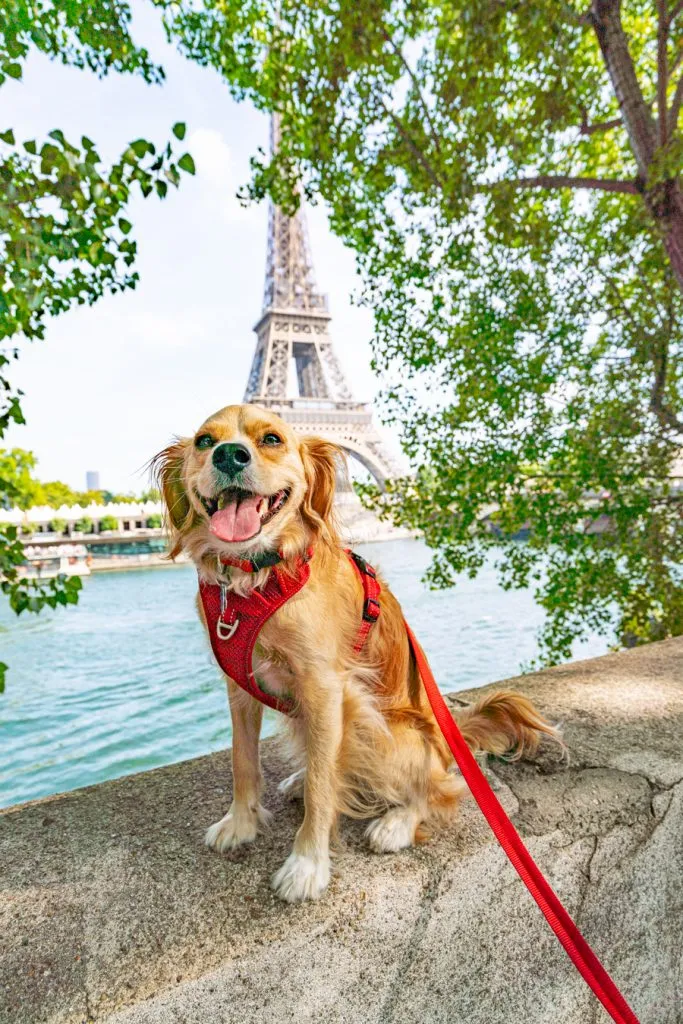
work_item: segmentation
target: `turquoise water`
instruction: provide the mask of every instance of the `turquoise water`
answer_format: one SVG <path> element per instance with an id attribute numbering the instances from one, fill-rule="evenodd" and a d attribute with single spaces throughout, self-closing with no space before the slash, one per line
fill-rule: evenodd
<path id="1" fill-rule="evenodd" d="M 222 749 L 231 741 L 225 688 L 209 653 L 194 607 L 196 576 L 191 567 L 181 566 L 94 575 L 85 579 L 79 606 L 17 619 L 2 602 L 0 609 L 0 659 L 10 664 L 7 689 L 0 697 L 0 807 Z M 490 568 L 474 580 L 463 579 L 454 590 L 432 593 L 419 581 L 431 557 L 421 540 L 407 540 L 357 547 L 370 562 L 381 566 L 430 658 L 437 679 L 444 690 L 457 690 L 513 675 L 536 653 L 535 632 L 543 617 L 529 593 L 501 591 Z M 575 652 L 583 657 L 605 652 L 605 641 L 597 638 Z M 277 715 L 267 711 L 266 732 L 273 732 Z"/>

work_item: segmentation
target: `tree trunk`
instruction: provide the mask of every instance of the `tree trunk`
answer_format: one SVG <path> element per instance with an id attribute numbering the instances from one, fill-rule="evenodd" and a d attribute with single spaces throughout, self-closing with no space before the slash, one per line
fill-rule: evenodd
<path id="1" fill-rule="evenodd" d="M 683 197 L 676 182 L 665 183 L 666 197 L 661 212 L 652 207 L 652 212 L 664 231 L 664 242 L 667 253 L 680 290 L 683 292 Z"/>
<path id="2" fill-rule="evenodd" d="M 656 147 L 656 130 L 654 121 L 643 97 L 628 46 L 628 41 L 621 22 L 620 13 L 620 0 L 592 0 L 591 19 L 612 85 L 620 107 L 625 126 L 637 164 L 640 176 L 646 178 Z"/>
<path id="3" fill-rule="evenodd" d="M 657 147 L 657 135 L 655 123 L 641 91 L 620 16 L 620 0 L 592 0 L 591 19 L 610 80 L 619 104 L 625 126 L 641 179 L 646 182 Z M 662 232 L 664 246 L 679 288 L 683 293 L 683 198 L 676 182 L 668 181 L 643 194 L 648 208 Z"/>

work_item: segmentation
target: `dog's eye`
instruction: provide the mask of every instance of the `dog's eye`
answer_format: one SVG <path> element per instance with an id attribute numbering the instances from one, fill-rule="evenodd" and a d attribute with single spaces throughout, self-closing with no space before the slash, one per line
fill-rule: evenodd
<path id="1" fill-rule="evenodd" d="M 200 450 L 212 448 L 216 442 L 214 438 L 209 434 L 204 434 L 198 436 L 195 440 L 195 447 Z"/>
<path id="2" fill-rule="evenodd" d="M 270 432 L 263 436 L 262 443 L 265 445 L 272 446 L 281 444 L 282 440 L 277 434 Z"/>

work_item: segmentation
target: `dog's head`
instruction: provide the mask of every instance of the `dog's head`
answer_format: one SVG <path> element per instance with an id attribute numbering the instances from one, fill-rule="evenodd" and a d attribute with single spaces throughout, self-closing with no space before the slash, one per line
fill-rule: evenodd
<path id="1" fill-rule="evenodd" d="M 336 544 L 332 513 L 336 474 L 344 455 L 336 445 L 319 438 L 297 436 L 283 419 L 267 410 L 253 405 L 228 406 L 208 418 L 192 438 L 181 438 L 154 457 L 153 466 L 165 501 L 173 556 L 185 549 L 197 562 L 207 555 L 247 557 L 261 551 L 281 550 L 288 559 L 318 540 Z"/>

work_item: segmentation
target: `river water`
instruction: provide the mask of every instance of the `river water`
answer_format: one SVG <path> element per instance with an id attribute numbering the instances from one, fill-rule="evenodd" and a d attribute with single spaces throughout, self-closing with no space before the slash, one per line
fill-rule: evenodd
<path id="1" fill-rule="evenodd" d="M 0 603 L 0 659 L 10 665 L 6 693 L 0 696 L 0 807 L 60 792 L 221 749 L 230 743 L 230 723 L 224 686 L 209 651 L 194 608 L 197 575 L 189 565 L 94 575 L 85 579 L 79 606 L 18 618 Z M 493 569 L 484 569 L 475 581 L 463 578 L 453 590 L 432 593 L 420 581 L 431 555 L 420 540 L 403 540 L 357 547 L 372 564 L 379 565 L 402 603 L 407 618 L 425 648 L 442 690 L 452 691 L 512 676 L 536 654 L 535 634 L 543 616 L 529 592 L 504 592 L 497 584 Z M 591 656 L 605 652 L 605 639 L 595 638 L 575 650 L 576 656 Z M 266 711 L 265 734 L 274 732 L 277 714 Z"/>

